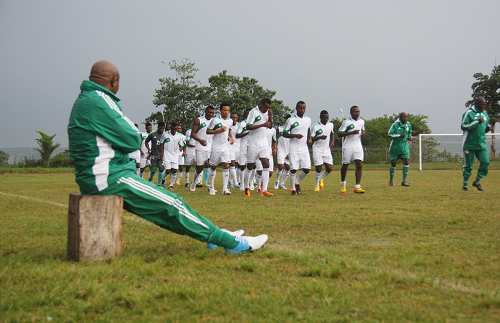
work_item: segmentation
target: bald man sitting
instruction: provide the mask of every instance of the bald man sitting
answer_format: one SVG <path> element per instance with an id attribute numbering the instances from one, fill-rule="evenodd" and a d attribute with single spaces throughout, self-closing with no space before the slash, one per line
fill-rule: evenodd
<path id="1" fill-rule="evenodd" d="M 81 92 L 74 104 L 71 112 L 68 129 L 70 156 L 75 165 L 76 181 L 83 195 L 123 195 L 125 209 L 163 228 L 182 235 L 186 235 L 203 242 L 207 242 L 209 248 L 224 247 L 228 253 L 237 254 L 254 251 L 260 248 L 267 242 L 268 238 L 266 234 L 255 237 L 242 236 L 242 230 L 233 233 L 220 229 L 192 209 L 177 195 L 164 190 L 136 175 L 135 163 L 127 154 L 140 148 L 142 137 L 136 126 L 123 114 L 116 95 L 119 89 L 120 77 L 117 67 L 109 61 L 99 61 L 92 66 L 89 80 L 84 80 L 80 86 Z"/>

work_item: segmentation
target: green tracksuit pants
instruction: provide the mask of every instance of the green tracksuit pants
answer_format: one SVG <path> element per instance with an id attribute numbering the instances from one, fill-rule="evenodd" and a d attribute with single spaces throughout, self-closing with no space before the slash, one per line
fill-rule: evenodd
<path id="1" fill-rule="evenodd" d="M 479 182 L 480 179 L 486 176 L 488 172 L 489 160 L 489 154 L 487 149 L 482 150 L 464 150 L 464 158 L 463 171 L 464 183 L 468 182 L 468 180 L 471 175 L 473 162 L 475 156 L 479 160 L 480 164 L 475 182 Z"/>
<path id="2" fill-rule="evenodd" d="M 165 190 L 148 181 L 141 178 L 134 173 L 127 172 L 116 182 L 97 194 L 102 195 L 119 195 L 124 197 L 124 209 L 137 215 L 163 228 L 181 235 L 186 235 L 202 242 L 210 242 L 220 246 L 232 249 L 236 247 L 238 243 L 233 236 L 222 231 L 205 218 L 188 206 L 181 197 Z"/>

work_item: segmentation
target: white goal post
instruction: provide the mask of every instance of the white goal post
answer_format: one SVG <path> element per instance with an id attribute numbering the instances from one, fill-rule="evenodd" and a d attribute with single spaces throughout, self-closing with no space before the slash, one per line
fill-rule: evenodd
<path id="1" fill-rule="evenodd" d="M 419 170 L 422 171 L 423 157 L 422 150 L 423 146 L 422 143 L 423 137 L 442 137 L 440 136 L 448 137 L 452 136 L 459 137 L 461 142 L 462 140 L 463 134 L 419 134 Z M 496 136 L 500 136 L 500 133 L 487 133 L 486 136 L 489 137 Z M 463 157 L 463 152 L 460 148 L 460 152 L 462 159 Z M 461 145 L 460 143 L 460 147 L 461 149 Z M 489 140 L 486 141 L 489 142 Z"/>

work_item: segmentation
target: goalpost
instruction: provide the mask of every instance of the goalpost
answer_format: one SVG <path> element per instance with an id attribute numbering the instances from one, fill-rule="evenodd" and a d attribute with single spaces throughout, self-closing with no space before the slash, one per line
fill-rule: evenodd
<path id="1" fill-rule="evenodd" d="M 463 134 L 419 134 L 419 170 L 422 171 L 424 162 L 436 164 L 442 164 L 447 163 L 456 167 L 461 167 L 463 163 L 463 157 L 462 142 Z M 500 150 L 500 133 L 486 133 L 486 140 L 491 159 L 495 159 L 494 164 L 490 159 L 490 169 L 496 169 L 498 161 L 495 160 L 499 157 L 498 149 L 495 153 L 495 156 L 491 156 L 493 152 L 491 148 L 492 144 Z"/>

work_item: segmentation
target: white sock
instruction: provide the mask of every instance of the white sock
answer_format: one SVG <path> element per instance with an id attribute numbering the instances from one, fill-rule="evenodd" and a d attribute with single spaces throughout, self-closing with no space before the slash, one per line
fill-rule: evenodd
<path id="1" fill-rule="evenodd" d="M 209 174 L 209 187 L 212 188 L 214 187 L 214 182 L 216 175 L 216 170 L 214 170 L 210 169 Z"/>
<path id="2" fill-rule="evenodd" d="M 229 171 L 231 175 L 231 179 L 234 186 L 236 187 L 238 183 L 237 178 L 236 172 L 236 168 L 233 166 L 231 166 L 229 170 L 227 171 Z"/>
<path id="3" fill-rule="evenodd" d="M 291 190 L 295 191 L 296 177 L 296 173 L 290 173 L 289 177 L 290 179 Z"/>
<path id="4" fill-rule="evenodd" d="M 258 174 L 258 173 L 256 173 L 255 177 L 256 179 L 256 183 L 257 189 L 258 191 L 261 187 L 262 177 L 263 176 Z"/>
<path id="5" fill-rule="evenodd" d="M 298 177 L 297 180 L 297 184 L 301 184 L 300 183 L 308 174 L 309 173 L 305 174 L 304 171 L 301 171 L 301 172 Z"/>
<path id="6" fill-rule="evenodd" d="M 229 174 L 229 172 L 230 174 L 229 169 L 223 169 L 223 174 L 222 172 L 223 180 L 223 191 L 227 190 L 228 188 Z"/>
<path id="7" fill-rule="evenodd" d="M 289 176 L 289 171 L 285 170 L 283 173 L 280 185 L 284 185 L 284 184 L 288 178 Z"/>
<path id="8" fill-rule="evenodd" d="M 244 182 L 245 186 L 243 187 L 247 188 L 250 188 L 250 184 L 252 172 L 252 170 L 249 170 L 247 167 L 245 170 L 245 175 Z"/>
<path id="9" fill-rule="evenodd" d="M 321 180 L 328 176 L 330 173 L 330 172 L 325 171 L 323 172 L 322 172 L 320 177 L 319 180 Z"/>
<path id="10" fill-rule="evenodd" d="M 268 190 L 269 178 L 269 168 L 264 168 L 262 174 L 262 191 L 266 191 Z"/>
<path id="11" fill-rule="evenodd" d="M 277 169 L 276 174 L 276 182 L 280 183 L 281 176 L 283 172 L 283 170 L 281 170 Z"/>
<path id="12" fill-rule="evenodd" d="M 198 178 L 200 174 L 198 173 L 196 169 L 194 171 L 193 179 L 193 183 L 191 184 L 196 184 Z"/>
<path id="13" fill-rule="evenodd" d="M 136 168 L 136 174 L 139 176 L 141 176 L 140 173 L 141 175 L 140 168 Z"/>
<path id="14" fill-rule="evenodd" d="M 190 176 L 189 172 L 185 172 L 186 185 L 187 184 L 189 183 L 189 176 Z"/>
<path id="15" fill-rule="evenodd" d="M 316 172 L 314 173 L 315 179 L 315 187 L 319 187 L 320 177 L 323 174 L 321 173 Z"/>

